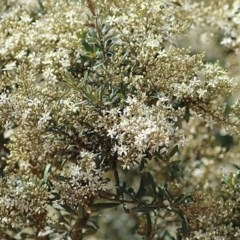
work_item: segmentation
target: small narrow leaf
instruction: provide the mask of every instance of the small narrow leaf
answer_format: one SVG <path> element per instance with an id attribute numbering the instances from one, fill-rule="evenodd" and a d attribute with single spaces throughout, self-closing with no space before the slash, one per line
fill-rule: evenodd
<path id="1" fill-rule="evenodd" d="M 190 118 L 190 110 L 189 106 L 186 106 L 186 108 L 184 118 L 186 122 L 189 122 Z"/>
<path id="2" fill-rule="evenodd" d="M 96 211 L 104 209 L 116 207 L 120 205 L 122 203 L 116 202 L 108 202 L 104 203 L 97 203 L 92 205 L 91 208 Z"/>
<path id="3" fill-rule="evenodd" d="M 176 144 L 169 154 L 168 157 L 170 159 L 178 152 L 179 152 L 178 144 L 177 146 Z"/>
<path id="4" fill-rule="evenodd" d="M 175 161 L 174 161 L 170 163 L 170 166 L 173 171 L 181 172 L 179 171 L 181 171 L 180 162 L 179 160 Z"/>
<path id="5" fill-rule="evenodd" d="M 144 206 L 142 207 L 135 207 L 130 210 L 132 210 L 136 212 L 148 212 L 153 211 L 159 208 L 155 206 Z"/>
<path id="6" fill-rule="evenodd" d="M 151 173 L 148 172 L 147 175 L 149 181 L 152 187 L 154 194 L 157 195 L 156 188 L 157 190 L 157 186 L 153 177 Z"/>
<path id="7" fill-rule="evenodd" d="M 189 227 L 186 219 L 182 212 L 179 212 L 179 217 L 181 218 L 182 224 L 182 230 L 181 228 L 184 239 L 188 237 L 189 235 Z"/>
<path id="8" fill-rule="evenodd" d="M 171 199 L 171 197 L 168 192 L 167 189 L 161 187 L 157 187 L 158 192 L 158 196 L 161 200 L 165 200 L 166 198 L 169 202 L 173 201 Z"/>
<path id="9" fill-rule="evenodd" d="M 63 210 L 70 213 L 74 213 L 74 210 L 70 207 L 68 205 L 62 204 L 64 205 L 60 204 L 59 204 L 55 202 L 55 203 L 52 204 L 52 207 L 58 210 Z"/>
<path id="10" fill-rule="evenodd" d="M 151 217 L 149 213 L 146 214 L 147 222 L 147 230 L 146 235 L 147 239 L 150 239 L 152 234 L 152 222 Z"/>
<path id="11" fill-rule="evenodd" d="M 240 166 L 236 164 L 233 164 L 234 167 L 238 170 L 240 170 Z"/>
<path id="12" fill-rule="evenodd" d="M 51 164 L 47 164 L 44 170 L 43 179 L 44 183 L 47 183 L 48 182 L 48 178 L 51 168 Z"/>
<path id="13" fill-rule="evenodd" d="M 142 159 L 139 166 L 139 170 L 142 171 L 144 168 L 146 161 L 145 159 Z"/>
<path id="14" fill-rule="evenodd" d="M 116 183 L 116 186 L 119 186 L 120 182 L 119 175 L 117 170 L 114 170 L 114 175 Z"/>
<path id="15" fill-rule="evenodd" d="M 146 191 L 146 186 L 148 182 L 145 176 L 144 175 L 141 179 L 139 189 L 137 193 L 136 194 L 136 198 L 140 198 L 139 199 L 144 196 L 144 195 Z"/>

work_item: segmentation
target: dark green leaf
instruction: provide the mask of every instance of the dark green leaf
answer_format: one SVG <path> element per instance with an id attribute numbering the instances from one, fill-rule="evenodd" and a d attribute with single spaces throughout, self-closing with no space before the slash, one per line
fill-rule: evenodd
<path id="1" fill-rule="evenodd" d="M 88 44 L 85 40 L 84 38 L 81 42 L 84 48 L 87 52 L 92 52 L 92 46 Z"/>
<path id="2" fill-rule="evenodd" d="M 173 149 L 171 151 L 168 156 L 168 159 L 171 159 L 178 151 L 179 153 L 179 150 L 178 145 L 175 145 Z"/>
<path id="3" fill-rule="evenodd" d="M 120 205 L 122 203 L 116 202 L 107 202 L 105 203 L 97 203 L 92 205 L 91 208 L 96 211 L 99 210 L 110 208 L 116 207 Z"/>
<path id="4" fill-rule="evenodd" d="M 157 158 L 162 159 L 163 159 L 163 158 L 159 151 L 156 151 L 154 154 Z"/>
<path id="5" fill-rule="evenodd" d="M 146 161 L 145 159 L 142 159 L 139 166 L 139 170 L 142 171 L 144 168 Z"/>
<path id="6" fill-rule="evenodd" d="M 91 53 L 95 53 L 97 50 L 95 45 L 91 44 L 90 44 L 83 39 L 81 42 L 86 52 Z"/>
<path id="7" fill-rule="evenodd" d="M 157 190 L 157 186 L 153 177 L 151 173 L 148 172 L 147 175 L 149 181 L 152 187 L 154 194 L 157 195 L 156 188 Z"/>
<path id="8" fill-rule="evenodd" d="M 147 230 L 146 235 L 147 239 L 151 239 L 150 238 L 152 234 L 152 222 L 151 217 L 149 213 L 146 213 L 147 223 Z"/>
<path id="9" fill-rule="evenodd" d="M 148 212 L 153 211 L 159 208 L 155 206 L 143 206 L 141 207 L 135 207 L 130 210 L 132 210 L 136 212 Z"/>
<path id="10" fill-rule="evenodd" d="M 189 106 L 186 106 L 186 108 L 184 118 L 186 122 L 189 122 L 190 118 L 190 110 Z"/>
<path id="11" fill-rule="evenodd" d="M 158 197 L 162 200 L 163 200 L 167 199 L 170 203 L 171 201 L 171 197 L 168 192 L 167 189 L 166 189 L 162 187 L 157 187 L 158 192 L 157 193 Z"/>
<path id="12" fill-rule="evenodd" d="M 181 171 L 180 162 L 182 161 L 176 160 L 178 161 L 174 161 L 170 163 L 170 165 L 171 169 L 178 172 Z"/>
<path id="13" fill-rule="evenodd" d="M 67 205 L 62 205 L 57 203 L 53 203 L 52 206 L 53 207 L 58 210 L 65 210 L 65 211 L 70 213 L 74 213 L 74 210 L 70 207 Z"/>
<path id="14" fill-rule="evenodd" d="M 66 179 L 66 177 L 60 175 L 56 178 L 60 181 L 65 181 Z"/>
<path id="15" fill-rule="evenodd" d="M 175 200 L 174 199 L 174 204 L 180 204 L 184 203 L 185 198 L 184 194 L 180 194 L 182 195 L 177 196 Z"/>
<path id="16" fill-rule="evenodd" d="M 119 186 L 120 182 L 119 175 L 117 170 L 114 170 L 114 175 L 116 183 L 116 186 Z"/>
<path id="17" fill-rule="evenodd" d="M 181 211 L 178 213 L 181 219 L 182 225 L 182 233 L 184 238 L 187 238 L 189 235 L 189 229 L 187 221 L 183 213 Z"/>
<path id="18" fill-rule="evenodd" d="M 141 179 L 139 189 L 137 193 L 136 194 L 136 198 L 140 198 L 139 199 L 144 196 L 144 195 L 146 191 L 146 187 L 148 183 L 147 178 L 146 180 L 145 174 Z"/>
<path id="19" fill-rule="evenodd" d="M 121 98 L 121 96 L 118 91 L 118 89 L 114 91 L 112 91 L 112 92 L 107 100 L 104 104 L 107 105 L 113 104 L 115 102 L 119 99 Z"/>
<path id="20" fill-rule="evenodd" d="M 234 167 L 238 170 L 240 170 L 240 166 L 236 164 L 233 164 Z"/>

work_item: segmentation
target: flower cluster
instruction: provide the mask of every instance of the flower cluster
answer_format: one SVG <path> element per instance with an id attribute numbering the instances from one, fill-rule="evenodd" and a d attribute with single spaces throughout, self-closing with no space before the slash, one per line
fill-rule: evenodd
<path id="1" fill-rule="evenodd" d="M 1 229 L 5 227 L 10 225 L 14 228 L 23 228 L 29 226 L 31 226 L 39 231 L 45 224 L 47 217 L 46 207 L 48 198 L 48 193 L 45 187 L 41 186 L 40 181 L 34 178 L 28 179 L 25 176 L 21 178 L 20 176 L 16 175 L 10 175 L 12 176 L 1 179 L 1 196 L 0 200 L 1 204 L 1 215 L 0 219 L 1 225 Z"/>
<path id="2" fill-rule="evenodd" d="M 91 201 L 91 199 L 99 195 L 99 193 L 107 191 L 108 189 L 103 180 L 101 176 L 102 174 L 101 170 L 97 168 L 96 164 L 94 161 L 96 157 L 93 153 L 85 152 L 81 152 L 81 160 L 75 164 L 70 164 L 66 165 L 63 171 L 64 173 L 63 178 L 64 176 L 64 181 L 60 182 L 59 189 L 62 193 L 62 197 L 59 202 L 63 204 L 67 203 L 68 204 L 77 206 L 81 200 L 85 202 Z"/>
<path id="3" fill-rule="evenodd" d="M 148 106 L 146 102 L 146 97 L 142 95 L 140 99 L 129 96 L 126 100 L 126 106 L 121 113 L 120 108 L 116 109 L 112 108 L 111 110 L 106 112 L 100 120 L 100 122 L 104 123 L 103 127 L 105 127 L 109 137 L 111 138 L 114 143 L 112 151 L 117 154 L 119 161 L 123 163 L 123 167 L 129 169 L 132 163 L 136 163 L 139 164 L 145 156 L 147 151 L 152 154 L 160 148 L 163 147 L 168 147 L 173 138 L 177 139 L 178 137 L 177 117 L 172 117 L 177 114 L 180 116 L 184 114 L 180 111 L 174 110 L 170 104 L 166 102 L 169 99 L 162 97 L 156 100 L 156 104 L 152 106 Z M 182 140 L 182 136 L 179 135 L 179 139 Z"/>
<path id="4" fill-rule="evenodd" d="M 238 52 L 239 50 L 240 45 L 239 30 L 240 16 L 239 11 L 240 5 L 238 1 L 233 1 L 232 3 L 229 1 L 221 1 L 221 4 L 220 1 L 217 5 L 211 4 L 210 3 L 209 10 L 211 10 L 211 15 L 207 15 L 207 17 L 202 21 L 206 24 L 210 24 L 214 26 L 215 27 L 217 27 L 222 34 L 221 44 L 226 47 L 233 50 Z"/>
<path id="5" fill-rule="evenodd" d="M 45 0 L 19 1 L 9 2 L 7 8 L 0 6 L 1 17 L 0 32 L 0 151 L 7 140 L 6 149 L 0 156 L 4 163 L 0 181 L 0 231 L 5 232 L 10 229 L 12 236 L 27 227 L 32 227 L 34 236 L 46 236 L 50 238 L 79 239 L 96 229 L 95 219 L 90 215 L 102 209 L 122 206 L 124 210 L 133 216 L 140 233 L 148 239 L 177 239 L 177 233 L 184 238 L 190 236 L 190 227 L 195 231 L 191 233 L 194 238 L 202 231 L 212 231 L 212 225 L 195 224 L 197 215 L 205 217 L 216 199 L 212 201 L 208 208 L 205 202 L 201 205 L 201 198 L 196 194 L 191 197 L 184 196 L 195 191 L 213 191 L 217 178 L 207 178 L 215 163 L 221 161 L 217 166 L 224 167 L 223 159 L 233 160 L 239 153 L 231 135 L 239 131 L 240 104 L 231 104 L 230 98 L 234 92 L 236 85 L 220 65 L 206 62 L 204 53 L 195 54 L 190 50 L 179 48 L 179 36 L 189 31 L 200 16 L 208 16 L 206 5 L 190 4 L 186 1 L 164 0 L 105 1 Z M 232 6 L 224 5 L 227 11 L 219 25 L 231 39 L 225 38 L 222 43 L 237 49 L 238 5 L 236 1 Z M 228 190 L 224 188 L 216 196 L 223 199 L 218 208 L 227 206 L 225 194 Z M 231 217 L 230 210 L 237 209 L 237 205 L 228 207 L 227 220 Z M 213 215 L 215 223 L 221 225 L 220 215 Z M 222 13 L 213 4 L 215 16 Z M 229 24 L 236 30 L 227 33 Z M 236 186 L 231 186 L 233 196 Z M 235 228 L 228 222 L 229 230 Z M 225 26 L 226 19 L 232 20 Z M 155 217 L 150 211 L 158 212 Z M 192 185 L 194 178 L 197 186 Z"/>

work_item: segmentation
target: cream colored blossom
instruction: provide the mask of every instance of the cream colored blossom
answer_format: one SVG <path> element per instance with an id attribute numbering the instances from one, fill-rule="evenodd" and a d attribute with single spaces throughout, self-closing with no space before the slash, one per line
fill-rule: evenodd
<path id="1" fill-rule="evenodd" d="M 140 209 L 148 204 L 159 205 L 155 210 L 157 215 L 156 224 L 150 229 L 158 229 L 158 226 L 165 226 L 165 220 L 174 222 L 173 214 L 177 216 L 174 234 L 179 226 L 179 218 L 184 203 L 178 202 L 178 193 L 184 191 L 183 196 L 199 189 L 215 191 L 215 176 L 209 176 L 216 161 L 239 159 L 239 148 L 237 143 L 232 155 L 217 142 L 218 130 L 224 128 L 225 135 L 239 132 L 240 105 L 238 101 L 230 106 L 227 101 L 237 87 L 220 64 L 207 63 L 204 53 L 196 53 L 178 47 L 178 36 L 193 28 L 194 21 L 209 9 L 200 4 L 191 4 L 186 1 L 163 0 L 143 1 L 139 0 L 129 1 L 92 1 L 58 0 L 26 1 L 18 1 L 8 1 L 10 7 L 1 15 L 0 34 L 0 134 L 10 139 L 0 139 L 1 162 L 0 171 L 0 235 L 10 228 L 15 233 L 26 227 L 32 227 L 34 237 L 39 236 L 66 238 L 74 236 L 81 240 L 90 228 L 91 214 L 100 206 L 108 202 L 125 207 L 125 201 Z M 216 23 L 225 33 L 221 43 L 236 49 L 238 44 L 239 4 L 235 2 L 231 7 L 225 4 L 223 10 L 214 8 L 214 17 L 223 14 L 224 19 Z M 171 172 L 178 162 L 182 164 L 177 177 Z M 161 190 L 165 192 L 168 181 L 173 188 L 173 195 L 166 192 L 162 195 Z M 57 216 L 54 221 L 47 213 L 50 207 Z M 140 222 L 133 208 L 129 212 Z M 147 194 L 138 198 L 142 193 L 141 184 Z M 158 187 L 149 178 L 151 172 Z M 225 22 L 228 17 L 232 19 L 231 23 Z M 135 185 L 140 189 L 131 192 Z M 213 21 L 212 17 L 208 15 L 207 21 Z M 83 234 L 76 237 L 75 232 Z"/>

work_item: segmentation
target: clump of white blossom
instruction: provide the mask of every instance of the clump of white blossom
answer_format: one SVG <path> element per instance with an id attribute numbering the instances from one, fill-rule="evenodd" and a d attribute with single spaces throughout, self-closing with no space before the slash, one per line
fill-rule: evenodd
<path id="1" fill-rule="evenodd" d="M 218 130 L 224 132 L 223 136 L 239 132 L 239 123 L 240 109 L 238 101 L 231 105 L 228 101 L 235 91 L 236 85 L 225 70 L 217 63 L 207 63 L 204 53 L 194 54 L 191 50 L 177 47 L 177 37 L 189 31 L 199 16 L 202 17 L 211 6 L 221 21 L 217 23 L 224 33 L 224 37 L 221 43 L 237 50 L 239 43 L 238 35 L 239 5 L 236 0 L 232 5 L 225 4 L 222 12 L 215 5 L 206 7 L 202 4 L 171 0 L 135 1 L 110 1 L 40 0 L 8 2 L 8 7 L 0 6 L 0 111 L 0 129 L 9 142 L 4 145 L 6 152 L 1 159 L 5 164 L 1 170 L 0 211 L 0 231 L 14 235 L 28 227 L 32 228 L 32 236 L 47 236 L 60 239 L 79 239 L 96 228 L 91 216 L 99 208 L 115 207 L 121 204 L 126 211 L 147 212 L 153 210 L 166 209 L 161 213 L 155 214 L 160 218 L 149 231 L 149 218 L 154 218 L 154 214 L 142 215 L 135 221 L 139 223 L 139 234 L 152 239 L 163 239 L 159 230 L 169 221 L 169 217 L 177 222 L 172 231 L 164 229 L 171 236 L 176 237 L 179 221 L 176 216 L 182 220 L 182 236 L 187 239 L 191 231 L 192 237 L 208 236 L 214 228 L 210 223 L 202 224 L 206 215 L 217 226 L 222 224 L 218 214 L 208 215 L 207 202 L 210 198 L 203 199 L 204 194 L 198 195 L 200 191 L 212 191 L 217 178 L 207 178 L 216 161 L 230 160 L 239 155 L 235 147 L 233 155 L 223 146 L 217 144 Z M 178 191 L 195 192 L 189 206 L 187 197 L 183 202 L 167 190 L 167 181 L 175 193 L 183 196 Z M 134 190 L 125 186 L 129 183 L 135 183 L 140 176 L 143 187 L 152 186 L 152 190 L 142 194 L 142 189 L 133 194 Z M 227 207 L 226 216 L 228 222 L 231 217 L 230 211 L 237 208 L 237 204 L 227 203 L 220 193 L 215 195 L 222 199 L 218 204 L 218 208 Z M 240 231 L 230 220 L 228 230 L 218 227 L 215 235 L 230 234 L 230 230 Z M 177 162 L 181 162 L 187 173 L 176 176 L 171 173 Z M 234 194 L 236 186 L 227 182 L 226 187 L 221 190 Z M 201 24 L 216 21 L 208 16 Z M 56 212 L 57 218 L 51 217 L 51 212 Z M 109 201 L 113 204 L 105 205 L 101 202 Z M 154 187 L 155 182 L 165 187 Z M 130 211 L 126 203 L 133 206 Z M 128 173 L 134 176 L 129 180 Z M 196 186 L 191 185 L 195 180 Z M 208 209 L 212 208 L 212 201 Z"/>

